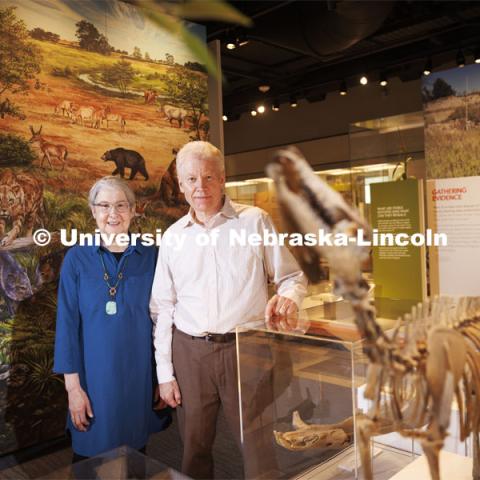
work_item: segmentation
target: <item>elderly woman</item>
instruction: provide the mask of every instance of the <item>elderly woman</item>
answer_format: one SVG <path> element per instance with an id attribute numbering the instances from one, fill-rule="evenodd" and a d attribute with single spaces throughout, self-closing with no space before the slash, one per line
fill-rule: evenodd
<path id="1" fill-rule="evenodd" d="M 74 462 L 123 445 L 142 450 L 146 444 L 149 433 L 161 430 L 169 425 L 170 417 L 168 411 L 153 411 L 152 325 L 149 313 L 149 300 L 157 255 L 156 248 L 140 245 L 125 245 L 126 235 L 135 213 L 135 195 L 122 179 L 106 176 L 95 183 L 89 192 L 89 204 L 99 230 L 109 240 L 101 246 L 75 246 L 68 251 L 62 267 L 58 297 L 54 371 L 64 374 L 69 406 L 67 426 L 71 433 Z"/>

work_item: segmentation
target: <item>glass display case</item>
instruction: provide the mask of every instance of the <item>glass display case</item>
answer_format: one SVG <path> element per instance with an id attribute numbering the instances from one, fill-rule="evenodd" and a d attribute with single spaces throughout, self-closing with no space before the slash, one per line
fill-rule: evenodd
<path id="1" fill-rule="evenodd" d="M 361 397 L 365 383 L 367 360 L 362 351 L 362 342 L 353 323 L 350 307 L 343 300 L 328 302 L 326 298 L 317 307 L 313 306 L 305 311 L 309 321 L 301 330 L 290 332 L 266 330 L 259 325 L 237 329 L 237 348 L 241 405 L 242 436 L 246 478 L 354 479 L 358 478 L 361 472 L 358 447 L 355 441 L 355 428 L 358 415 L 367 411 L 369 406 Z M 374 448 L 374 478 L 388 478 L 412 460 L 412 453 L 407 444 L 407 453 L 384 446 Z M 325 315 L 336 319 L 324 319 Z"/>
<path id="2" fill-rule="evenodd" d="M 351 204 L 357 206 L 363 215 L 368 218 L 368 206 L 370 202 L 370 184 L 390 181 L 403 173 L 403 165 L 395 162 L 382 162 L 374 164 L 350 166 L 346 168 L 341 168 L 318 170 L 315 173 L 337 191 Z M 260 177 L 247 180 L 226 182 L 226 192 L 231 199 L 236 202 L 260 207 L 271 215 L 277 228 L 281 231 L 283 229 L 277 205 L 275 189 L 271 179 L 264 177 Z"/>
<path id="3" fill-rule="evenodd" d="M 406 177 L 425 178 L 425 171 L 423 129 L 424 124 L 423 111 L 358 122 L 350 125 L 348 138 L 350 157 L 343 168 L 326 168 L 314 172 L 343 196 L 348 202 L 356 207 L 369 224 L 372 223 L 371 200 L 371 185 L 395 181 Z M 284 231 L 278 207 L 274 185 L 270 178 L 261 177 L 240 181 L 226 182 L 226 192 L 233 201 L 260 207 L 270 214 L 279 232 Z M 376 306 L 382 315 L 395 318 L 408 312 L 416 301 L 407 301 L 395 291 L 393 295 L 377 295 Z M 321 265 L 324 273 L 324 282 L 319 286 L 309 286 L 309 299 L 321 293 L 332 294 L 328 264 Z M 370 258 L 361 266 L 366 278 L 374 289 L 373 272 L 373 249 Z M 377 294 L 380 292 L 380 282 L 377 288 Z"/>
<path id="4" fill-rule="evenodd" d="M 145 480 L 185 480 L 190 478 L 171 468 L 127 446 L 123 446 L 54 471 L 42 478 L 45 480 L 63 480 L 68 479 L 83 480 L 109 480 L 113 479 L 120 480 L 128 480 L 132 479 Z"/>

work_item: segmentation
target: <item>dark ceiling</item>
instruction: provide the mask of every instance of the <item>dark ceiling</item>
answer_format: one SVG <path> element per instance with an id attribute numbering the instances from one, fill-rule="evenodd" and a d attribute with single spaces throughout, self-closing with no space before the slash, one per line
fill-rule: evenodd
<path id="1" fill-rule="evenodd" d="M 480 2 L 440 1 L 320 1 L 229 1 L 232 5 L 252 19 L 254 25 L 247 30 L 216 22 L 207 23 L 208 41 L 218 39 L 222 42 L 221 57 L 224 79 L 224 110 L 231 118 L 250 110 L 261 100 L 270 105 L 275 101 L 282 103 L 289 102 L 292 96 L 313 102 L 323 100 L 328 92 L 339 91 L 342 80 L 350 88 L 358 83 L 361 74 L 367 74 L 370 82 L 378 82 L 383 74 L 386 78 L 399 77 L 403 82 L 419 78 L 429 56 L 435 68 L 455 59 L 460 48 L 468 63 L 472 63 L 474 54 L 480 46 Z M 225 45 L 229 38 L 247 39 L 249 43 L 229 51 Z M 259 85 L 268 85 L 271 89 L 266 93 L 260 93 Z"/>

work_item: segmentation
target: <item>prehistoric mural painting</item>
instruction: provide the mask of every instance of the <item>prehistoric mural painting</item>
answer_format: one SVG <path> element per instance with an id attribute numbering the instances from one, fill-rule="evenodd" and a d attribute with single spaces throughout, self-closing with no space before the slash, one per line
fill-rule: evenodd
<path id="1" fill-rule="evenodd" d="M 194 59 L 180 41 L 165 33 L 146 19 L 132 5 L 118 1 L 99 2 L 92 0 L 7 0 L 0 4 L 0 454 L 60 436 L 63 432 L 66 408 L 62 380 L 51 373 L 55 325 L 57 280 L 64 253 L 57 234 L 61 228 L 90 232 L 95 228 L 85 195 L 95 180 L 109 173 L 127 178 L 137 195 L 136 229 L 147 232 L 165 228 L 185 212 L 185 202 L 176 183 L 175 155 L 178 148 L 190 139 L 208 139 L 209 126 L 206 72 L 204 67 Z M 43 248 L 34 244 L 31 233 L 43 227 L 52 233 L 52 242 Z M 204 28 L 190 23 L 187 28 L 205 40 Z"/>
<path id="2" fill-rule="evenodd" d="M 434 179 L 476 176 L 480 175 L 480 158 L 479 154 L 480 142 L 480 65 L 473 64 L 467 66 L 434 73 L 423 78 L 422 94 L 424 103 L 425 125 L 425 154 L 428 179 Z"/>

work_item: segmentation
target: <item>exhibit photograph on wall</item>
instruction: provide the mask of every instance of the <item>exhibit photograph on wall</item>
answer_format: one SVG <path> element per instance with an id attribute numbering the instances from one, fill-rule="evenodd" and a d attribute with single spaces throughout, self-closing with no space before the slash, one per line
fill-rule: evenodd
<path id="1" fill-rule="evenodd" d="M 65 250 L 59 243 L 59 230 L 76 228 L 80 232 L 92 232 L 95 227 L 87 201 L 88 190 L 97 179 L 110 174 L 124 176 L 137 195 L 137 207 L 133 230 L 153 233 L 168 226 L 186 212 L 186 203 L 178 188 L 174 159 L 177 150 L 189 140 L 209 138 L 207 73 L 204 66 L 197 61 L 182 42 L 161 29 L 130 4 L 119 1 L 100 2 L 92 0 L 5 0 L 0 5 L 0 455 L 60 436 L 64 431 L 66 408 L 62 379 L 52 373 L 57 281 Z M 38 227 L 51 231 L 53 242 L 41 248 L 33 243 L 32 234 Z M 186 27 L 205 43 L 206 32 L 203 26 L 187 23 Z"/>
<path id="2" fill-rule="evenodd" d="M 425 155 L 428 179 L 460 177 L 478 175 L 480 170 L 480 64 L 472 64 L 467 66 L 434 73 L 423 77 L 422 84 L 422 95 L 424 104 L 425 124 Z"/>

